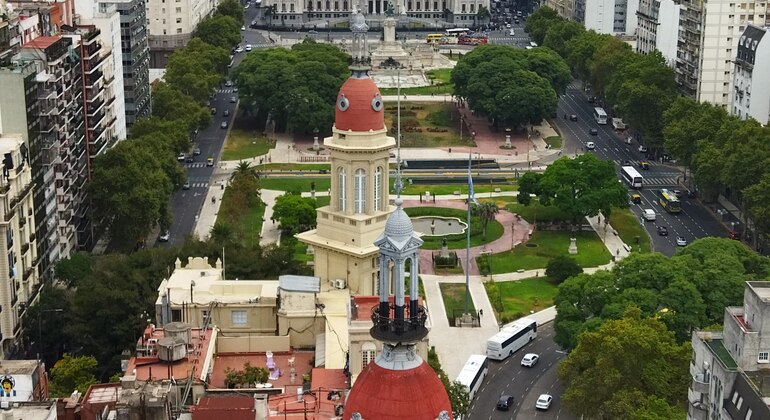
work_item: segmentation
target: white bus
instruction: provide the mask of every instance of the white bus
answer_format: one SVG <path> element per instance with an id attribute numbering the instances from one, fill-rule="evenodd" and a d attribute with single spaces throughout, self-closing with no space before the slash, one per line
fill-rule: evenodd
<path id="1" fill-rule="evenodd" d="M 600 107 L 595 107 L 597 108 L 594 108 L 593 116 L 596 122 L 601 125 L 606 125 L 608 121 L 607 116 L 607 115 L 604 109 Z"/>
<path id="2" fill-rule="evenodd" d="M 450 37 L 454 37 L 456 38 L 462 35 L 470 34 L 473 31 L 469 28 L 453 28 L 451 29 L 446 29 L 445 34 L 445 36 Z"/>
<path id="3" fill-rule="evenodd" d="M 483 355 L 473 354 L 469 358 L 459 374 L 456 380 L 466 387 L 466 389 L 469 394 L 469 400 L 472 401 L 475 395 L 488 373 L 488 361 L 487 357 Z"/>
<path id="4" fill-rule="evenodd" d="M 516 321 L 511 325 L 504 328 L 487 341 L 487 355 L 490 359 L 499 360 L 503 360 L 537 337 L 537 324 L 535 320 L 528 318 L 523 318 Z"/>
<path id="5" fill-rule="evenodd" d="M 622 166 L 621 169 L 621 173 L 623 180 L 631 186 L 631 188 L 638 189 L 642 189 L 643 179 L 642 175 L 632 166 Z"/>

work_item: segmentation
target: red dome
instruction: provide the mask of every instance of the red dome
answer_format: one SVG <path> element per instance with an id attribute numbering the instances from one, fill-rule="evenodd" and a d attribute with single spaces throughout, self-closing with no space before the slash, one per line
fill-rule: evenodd
<path id="1" fill-rule="evenodd" d="M 373 362 L 363 369 L 350 392 L 344 408 L 344 420 L 350 420 L 353 413 L 359 412 L 364 420 L 384 420 L 388 419 L 411 420 L 435 420 L 441 411 L 446 411 L 452 419 L 451 405 L 446 391 L 441 381 L 431 367 L 423 361 L 417 368 L 405 370 L 390 370 L 382 367 Z"/>
<path id="2" fill-rule="evenodd" d="M 360 132 L 367 132 L 371 130 L 380 130 L 384 128 L 384 105 L 378 88 L 372 79 L 367 77 L 351 77 L 340 88 L 335 106 L 335 125 L 337 129 L 345 131 L 350 130 Z"/>

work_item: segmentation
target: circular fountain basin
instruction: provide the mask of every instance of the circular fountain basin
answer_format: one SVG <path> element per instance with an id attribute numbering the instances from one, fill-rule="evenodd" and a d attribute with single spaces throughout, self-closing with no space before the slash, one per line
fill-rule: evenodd
<path id="1" fill-rule="evenodd" d="M 421 233 L 425 236 L 443 236 L 464 233 L 468 224 L 457 218 L 451 217 L 427 216 L 411 218 L 415 232 Z"/>

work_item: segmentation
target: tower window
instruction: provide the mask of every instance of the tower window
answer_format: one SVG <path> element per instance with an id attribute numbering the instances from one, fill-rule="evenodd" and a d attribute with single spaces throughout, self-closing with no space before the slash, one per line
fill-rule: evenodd
<path id="1" fill-rule="evenodd" d="M 375 172 L 374 187 L 374 211 L 382 211 L 382 174 L 383 172 L 382 167 L 377 167 Z"/>
<path id="2" fill-rule="evenodd" d="M 376 351 L 376 345 L 370 342 L 367 342 L 362 345 L 362 367 L 365 367 L 375 359 Z"/>
<path id="3" fill-rule="evenodd" d="M 354 190 L 354 209 L 355 213 L 360 214 L 365 213 L 366 209 L 366 172 L 362 169 L 358 169 L 355 171 Z"/>
<path id="4" fill-rule="evenodd" d="M 344 167 L 338 170 L 338 187 L 339 185 L 338 192 L 338 211 L 346 211 L 346 176 Z"/>

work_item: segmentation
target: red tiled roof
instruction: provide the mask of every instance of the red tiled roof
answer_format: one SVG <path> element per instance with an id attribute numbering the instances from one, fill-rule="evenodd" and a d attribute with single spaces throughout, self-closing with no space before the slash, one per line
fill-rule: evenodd
<path id="1" fill-rule="evenodd" d="M 357 307 L 356 318 L 352 320 L 363 321 L 371 320 L 371 314 L 374 307 L 378 306 L 379 302 L 379 296 L 354 296 L 353 299 Z M 404 296 L 405 301 L 405 305 L 408 305 L 409 297 L 408 294 Z M 389 299 L 390 304 L 394 302 L 394 296 L 390 296 Z M 418 297 L 418 304 L 422 305 L 422 299 Z"/>
<path id="2" fill-rule="evenodd" d="M 157 355 L 132 357 L 129 361 L 126 372 L 135 372 L 137 381 L 159 380 L 175 378 L 187 378 L 194 369 L 196 378 L 200 377 L 203 364 L 207 357 L 209 347 L 209 343 L 212 338 L 213 330 L 208 328 L 204 333 L 200 328 L 192 328 L 191 333 L 192 338 L 187 355 L 180 360 L 172 363 L 161 361 Z M 148 345 L 150 339 L 158 340 L 164 337 L 164 330 L 157 328 L 148 328 L 137 344 L 141 347 Z"/>
<path id="3" fill-rule="evenodd" d="M 48 47 L 59 40 L 61 38 L 60 34 L 55 36 L 45 37 L 44 36 L 38 37 L 23 45 L 22 48 L 27 48 L 44 49 Z"/>
<path id="4" fill-rule="evenodd" d="M 344 420 L 350 420 L 353 413 L 359 412 L 364 419 L 434 420 L 440 412 L 446 410 L 452 416 L 451 406 L 445 388 L 432 368 L 423 362 L 418 368 L 406 370 L 388 370 L 374 363 L 369 364 L 358 377 L 348 396 L 344 413 Z"/>
<path id="5" fill-rule="evenodd" d="M 380 93 L 378 88 L 371 78 L 355 78 L 351 77 L 341 86 L 335 105 L 335 125 L 337 129 L 345 131 L 350 130 L 358 132 L 367 132 L 370 130 L 380 130 L 385 128 L 384 119 L 384 105 L 379 97 L 379 110 L 375 110 L 372 105 L 373 101 Z M 347 99 L 348 108 L 343 112 L 339 106 L 343 96 Z"/>
<path id="6" fill-rule="evenodd" d="M 311 389 L 322 389 L 327 390 L 338 389 L 343 390 L 347 388 L 347 377 L 345 374 L 343 369 L 335 369 L 313 368 L 311 376 Z"/>
<path id="7" fill-rule="evenodd" d="M 254 398 L 250 396 L 223 396 L 219 397 L 202 397 L 196 406 L 191 407 L 192 415 L 192 420 L 254 420 L 255 417 Z"/>

